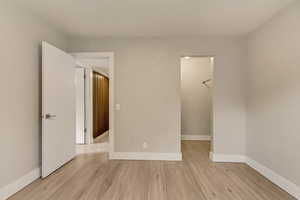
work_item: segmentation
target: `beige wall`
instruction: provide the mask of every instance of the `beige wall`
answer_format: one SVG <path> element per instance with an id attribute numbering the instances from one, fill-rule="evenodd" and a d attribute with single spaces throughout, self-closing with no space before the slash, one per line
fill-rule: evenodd
<path id="1" fill-rule="evenodd" d="M 300 1 L 296 1 L 293 5 L 281 12 L 270 21 L 249 36 L 249 57 L 248 82 L 247 123 L 247 155 L 253 159 L 300 186 L 300 161 L 299 157 L 300 145 L 300 124 L 299 122 L 300 116 L 300 26 Z"/>
<path id="2" fill-rule="evenodd" d="M 157 152 L 180 152 L 180 56 L 185 55 L 210 55 L 215 56 L 215 68 L 214 75 L 215 79 L 214 98 L 214 139 L 216 153 L 233 154 L 245 154 L 245 120 L 244 87 L 245 47 L 242 38 L 220 37 L 203 37 L 199 38 L 191 38 L 147 39 L 143 38 L 119 39 L 91 39 L 73 38 L 68 41 L 69 52 L 94 51 L 115 51 L 115 93 L 116 103 L 121 103 L 121 111 L 116 111 L 115 132 L 115 150 L 122 152 L 138 152 L 142 151 Z M 146 140 L 149 149 L 143 150 L 142 145 Z"/>
<path id="3" fill-rule="evenodd" d="M 1 160 L 0 169 L 0 188 L 5 185 L 21 177 L 39 166 L 40 162 L 40 137 L 39 120 L 40 112 L 39 108 L 40 88 L 39 72 L 40 74 L 39 55 L 39 46 L 42 40 L 46 40 L 62 48 L 66 48 L 65 38 L 46 24 L 30 14 L 19 9 L 16 6 L 10 5 L 11 1 L 0 1 L 0 23 L 1 27 L 0 36 L 0 48 L 1 62 L 0 85 L 1 96 L 0 101 L 0 120 L 1 124 L 0 137 L 0 156 Z"/>
<path id="4" fill-rule="evenodd" d="M 212 87 L 212 81 L 207 83 L 210 88 L 204 85 L 202 82 L 212 78 L 213 68 L 212 62 L 210 57 L 195 57 L 187 58 L 183 57 L 181 60 L 181 134 L 186 135 L 211 135 L 211 123 L 212 101 L 211 95 Z"/>
<path id="5" fill-rule="evenodd" d="M 38 167 L 40 163 L 40 125 L 39 121 L 40 111 L 40 79 L 39 46 L 41 41 L 45 40 L 63 49 L 68 46 L 69 52 L 90 51 L 114 51 L 116 56 L 115 78 L 116 82 L 115 91 L 116 103 L 121 103 L 121 110 L 116 112 L 115 150 L 122 152 L 168 152 L 172 153 L 180 151 L 180 57 L 184 55 L 215 56 L 213 100 L 213 120 L 214 152 L 222 154 L 245 154 L 245 145 L 249 157 L 259 162 L 297 184 L 300 185 L 300 163 L 298 157 L 300 137 L 299 132 L 300 72 L 299 49 L 300 37 L 300 2 L 298 1 L 280 13 L 268 23 L 250 35 L 248 39 L 247 100 L 247 136 L 245 132 L 246 123 L 244 75 L 246 64 L 246 45 L 241 37 L 211 37 L 155 39 L 136 38 L 126 39 L 92 39 L 70 38 L 67 46 L 66 37 L 38 18 L 14 6 L 8 1 L 0 1 L 0 22 L 1 28 L 0 47 L 1 61 L 0 90 L 2 94 L 0 100 L 0 119 L 1 123 L 0 140 L 0 187 L 8 184 Z M 148 142 L 148 149 L 142 149 L 143 142 Z"/>

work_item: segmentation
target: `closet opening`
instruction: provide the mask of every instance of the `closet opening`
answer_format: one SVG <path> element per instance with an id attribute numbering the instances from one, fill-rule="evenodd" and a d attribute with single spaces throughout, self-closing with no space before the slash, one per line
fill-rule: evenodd
<path id="1" fill-rule="evenodd" d="M 212 147 L 213 125 L 213 75 L 214 59 L 213 57 L 193 56 L 184 56 L 180 58 L 181 68 L 181 128 L 182 148 L 192 150 L 192 152 L 202 153 L 208 159 L 209 152 L 212 151 L 213 145 Z"/>

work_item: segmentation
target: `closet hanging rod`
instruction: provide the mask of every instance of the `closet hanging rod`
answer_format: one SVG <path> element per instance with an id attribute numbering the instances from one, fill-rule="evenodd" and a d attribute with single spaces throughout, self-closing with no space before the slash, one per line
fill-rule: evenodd
<path id="1" fill-rule="evenodd" d="M 203 80 L 202 84 L 207 85 L 205 84 L 213 79 L 208 79 L 204 81 Z"/>

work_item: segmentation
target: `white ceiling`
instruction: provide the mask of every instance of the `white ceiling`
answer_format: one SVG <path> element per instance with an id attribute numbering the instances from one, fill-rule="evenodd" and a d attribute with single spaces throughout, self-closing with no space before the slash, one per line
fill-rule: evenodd
<path id="1" fill-rule="evenodd" d="M 167 36 L 187 36 L 210 35 L 239 35 L 247 33 L 253 30 L 266 21 L 273 15 L 288 4 L 296 0 L 25 0 L 15 0 L 24 6 L 30 9 L 36 14 L 53 24 L 70 36 L 103 37 L 144 37 Z"/>

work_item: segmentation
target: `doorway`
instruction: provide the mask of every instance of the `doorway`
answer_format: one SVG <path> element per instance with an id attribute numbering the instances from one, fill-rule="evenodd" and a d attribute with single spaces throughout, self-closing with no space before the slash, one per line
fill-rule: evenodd
<path id="1" fill-rule="evenodd" d="M 76 61 L 77 67 L 78 67 L 84 70 L 84 87 L 75 87 L 78 88 L 84 88 L 84 104 L 82 104 L 78 110 L 84 109 L 84 129 L 80 129 L 80 134 L 78 134 L 79 138 L 82 138 L 82 131 L 84 136 L 84 143 L 77 143 L 76 148 L 77 154 L 100 152 L 113 152 L 113 77 L 113 53 L 74 53 L 72 54 Z M 81 122 L 82 118 L 79 117 Z"/>
<path id="2" fill-rule="evenodd" d="M 181 137 L 183 141 L 183 145 L 188 145 L 191 143 L 200 144 L 204 144 L 201 146 L 211 146 L 209 141 L 212 139 L 213 131 L 213 103 L 212 101 L 213 97 L 212 93 L 213 85 L 213 67 L 214 61 L 213 57 L 193 56 L 185 56 L 180 58 L 181 66 Z M 194 141 L 192 142 L 186 142 L 188 141 Z"/>
<path id="3" fill-rule="evenodd" d="M 42 43 L 42 68 L 41 72 L 42 78 L 42 111 L 41 115 L 42 133 L 42 149 L 41 153 L 42 157 L 42 177 L 44 178 L 75 157 L 77 153 L 101 152 L 109 152 L 110 158 L 113 151 L 113 138 L 114 118 L 113 107 L 114 103 L 113 88 L 113 78 L 114 56 L 112 52 L 102 53 L 89 53 L 69 54 L 58 48 L 44 41 Z M 105 112 L 109 114 L 109 120 L 106 118 L 109 122 L 109 130 L 110 134 L 108 142 L 101 146 L 96 145 L 90 146 L 93 142 L 92 132 L 93 128 L 93 103 L 92 99 L 93 89 L 92 91 L 93 81 L 92 72 L 100 70 L 103 62 L 107 64 L 109 76 L 109 81 L 106 81 L 106 93 L 109 89 L 109 100 L 106 96 L 106 103 L 109 102 Z M 83 146 L 87 148 L 80 152 L 76 148 L 76 142 L 85 144 L 77 146 Z M 77 130 L 83 130 L 81 135 L 77 138 Z M 81 117 L 77 118 L 78 113 Z M 77 88 L 79 92 L 75 92 Z"/>
<path id="4" fill-rule="evenodd" d="M 108 142 L 109 128 L 109 78 L 106 76 L 96 71 L 93 71 L 93 135 L 94 143 L 101 143 Z"/>

